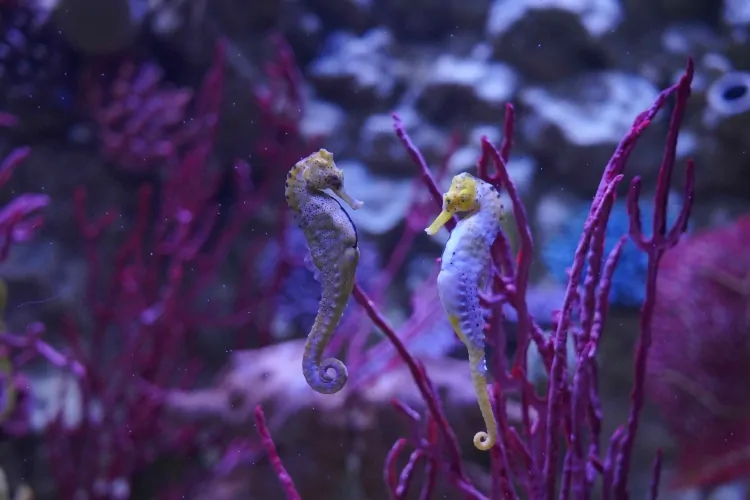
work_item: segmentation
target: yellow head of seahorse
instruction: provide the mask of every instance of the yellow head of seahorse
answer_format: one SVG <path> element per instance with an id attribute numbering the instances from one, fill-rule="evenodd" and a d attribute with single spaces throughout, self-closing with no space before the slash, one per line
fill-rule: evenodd
<path id="1" fill-rule="evenodd" d="M 470 212 L 477 208 L 478 203 L 477 198 L 477 183 L 475 178 L 471 175 L 467 173 L 461 173 L 454 177 L 448 190 L 443 197 L 443 208 L 441 212 L 432 224 L 425 230 L 427 234 L 434 235 L 441 228 L 457 213 Z"/>
<path id="2" fill-rule="evenodd" d="M 308 187 L 313 189 L 322 190 L 329 189 L 352 208 L 356 210 L 362 206 L 364 203 L 353 198 L 344 190 L 344 174 L 342 170 L 336 166 L 331 153 L 323 148 L 310 157 L 306 168 L 304 172 L 304 179 Z"/>

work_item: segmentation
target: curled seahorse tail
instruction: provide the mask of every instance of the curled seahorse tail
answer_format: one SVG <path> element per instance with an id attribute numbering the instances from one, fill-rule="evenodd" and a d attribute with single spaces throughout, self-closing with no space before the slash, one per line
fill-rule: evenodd
<path id="1" fill-rule="evenodd" d="M 332 394 L 340 391 L 348 381 L 348 370 L 342 361 L 333 357 L 323 358 L 323 354 L 333 334 L 342 314 L 342 307 L 332 306 L 327 297 L 328 293 L 324 291 L 317 315 L 305 345 L 302 360 L 302 367 L 304 376 L 309 386 L 318 393 L 325 394 Z"/>
<path id="2" fill-rule="evenodd" d="M 309 338 L 306 344 L 302 363 L 304 376 L 309 386 L 318 393 L 325 394 L 333 394 L 338 392 L 344 387 L 348 380 L 348 371 L 345 365 L 341 360 L 334 358 L 328 358 L 321 360 L 315 356 L 311 345 L 312 343 Z"/>
<path id="3" fill-rule="evenodd" d="M 491 439 L 488 433 L 483 431 L 478 431 L 474 436 L 473 440 L 474 446 L 478 449 L 482 451 L 487 451 L 493 446 L 495 441 Z"/>
<path id="4" fill-rule="evenodd" d="M 478 402 L 487 430 L 487 432 L 479 432 L 475 434 L 473 441 L 475 447 L 482 451 L 486 451 L 493 447 L 496 442 L 497 436 L 497 423 L 493 412 L 492 407 L 487 391 L 487 385 L 485 377 L 479 370 L 480 364 L 484 363 L 484 352 L 470 352 L 469 357 L 471 368 L 471 375 Z"/>

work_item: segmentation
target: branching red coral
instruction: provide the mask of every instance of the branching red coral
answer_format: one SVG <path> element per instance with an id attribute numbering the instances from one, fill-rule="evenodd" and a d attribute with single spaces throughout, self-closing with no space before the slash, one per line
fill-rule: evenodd
<path id="1" fill-rule="evenodd" d="M 86 110 L 95 120 L 102 156 L 120 168 L 133 173 L 148 173 L 177 159 L 189 144 L 207 133 L 212 133 L 219 113 L 208 114 L 205 87 L 200 93 L 195 103 L 192 89 L 169 87 L 163 83 L 163 70 L 154 63 L 140 64 L 128 59 L 120 65 L 112 82 L 102 77 L 98 68 L 91 68 L 83 77 L 83 85 L 86 95 Z M 217 45 L 214 61 L 224 61 L 225 43 L 221 40 Z M 209 88 L 218 85 L 210 77 L 204 82 Z M 212 76 L 216 76 L 215 69 Z"/>
<path id="2" fill-rule="evenodd" d="M 137 211 L 131 232 L 118 250 L 113 263 L 105 266 L 100 260 L 99 245 L 120 215 L 113 209 L 94 221 L 86 215 L 87 192 L 81 187 L 75 194 L 75 216 L 82 235 L 88 266 L 88 299 L 93 312 L 89 322 L 67 321 L 63 332 L 76 360 L 86 369 L 79 381 L 82 420 L 69 427 L 60 414 L 46 430 L 50 460 L 60 494 L 68 499 L 83 491 L 91 498 L 109 498 L 113 491 L 127 489 L 134 473 L 164 452 L 192 451 L 200 445 L 193 427 L 174 427 L 161 418 L 163 389 L 170 387 L 183 388 L 192 384 L 199 368 L 189 351 L 195 334 L 205 327 L 241 327 L 251 320 L 248 303 L 235 303 L 237 310 L 226 312 L 205 298 L 205 290 L 219 279 L 219 271 L 234 240 L 256 206 L 250 192 L 250 167 L 238 161 L 233 170 L 237 207 L 218 224 L 222 208 L 215 200 L 220 178 L 212 163 L 213 131 L 220 104 L 223 61 L 220 57 L 207 75 L 198 103 L 210 126 L 176 164 L 165 170 L 165 180 L 157 196 L 152 185 L 143 185 L 138 192 Z M 102 457 L 91 461 L 88 456 Z"/>
<path id="3" fill-rule="evenodd" d="M 479 172 L 482 178 L 506 190 L 512 201 L 521 247 L 515 262 L 508 256 L 509 246 L 504 235 L 500 235 L 495 258 L 496 271 L 493 292 L 502 295 L 516 310 L 519 318 L 519 349 L 511 370 L 496 372 L 493 390 L 501 435 L 498 447 L 492 454 L 494 486 L 505 497 L 518 498 L 512 485 L 516 484 L 532 499 L 552 499 L 558 490 L 558 477 L 561 498 L 590 498 L 596 472 L 604 475 L 605 497 L 628 498 L 627 479 L 643 396 L 645 358 L 650 346 L 650 332 L 654 301 L 653 288 L 661 255 L 674 244 L 685 229 L 691 206 L 694 174 L 692 164 L 688 163 L 684 206 L 675 226 L 667 232 L 665 225 L 666 200 L 673 167 L 676 142 L 692 79 L 693 65 L 690 60 L 685 73 L 678 83 L 661 93 L 652 107 L 637 117 L 631 130 L 622 141 L 605 170 L 574 258 L 568 287 L 551 346 L 527 313 L 525 294 L 533 251 L 533 244 L 523 205 L 505 166 L 512 139 L 512 106 L 507 109 L 504 145 L 498 150 L 487 140 L 483 138 Z M 641 333 L 635 358 L 635 375 L 631 411 L 627 426 L 615 432 L 603 465 L 600 461 L 598 442 L 602 417 L 596 389 L 596 353 L 606 315 L 607 294 L 624 238 L 615 248 L 602 267 L 604 231 L 628 157 L 639 136 L 672 94 L 676 97 L 657 189 L 653 239 L 647 241 L 640 234 L 637 209 L 639 180 L 635 180 L 629 198 L 631 217 L 631 236 L 648 255 L 650 262 L 646 301 L 642 312 Z M 355 287 L 354 297 L 406 361 L 425 400 L 431 417 L 437 421 L 443 437 L 448 444 L 446 468 L 450 471 L 453 484 L 469 497 L 483 498 L 464 476 L 457 444 L 426 374 L 408 352 L 397 335 L 359 287 Z M 532 339 L 537 345 L 551 377 L 546 399 L 537 397 L 525 377 L 525 348 Z M 423 158 L 395 116 L 396 131 L 420 170 L 433 199 L 440 205 L 440 191 Z M 508 392 L 513 388 L 520 392 L 524 413 L 522 435 L 508 426 L 504 403 Z M 573 333 L 577 347 L 577 366 L 571 383 L 565 373 L 567 336 Z M 562 471 L 558 469 L 559 440 L 562 436 L 567 448 Z M 590 264 L 582 292 L 577 286 L 587 257 Z M 501 334 L 494 317 L 489 326 L 488 335 Z M 657 458 L 652 491 L 656 491 L 660 466 Z M 574 310 L 580 311 L 581 323 L 573 325 Z M 590 440 L 588 453 L 584 451 L 586 435 Z M 404 444 L 394 447 L 393 455 L 399 453 Z M 495 167 L 495 173 L 489 174 L 489 162 Z M 386 479 L 394 475 L 386 470 Z"/>

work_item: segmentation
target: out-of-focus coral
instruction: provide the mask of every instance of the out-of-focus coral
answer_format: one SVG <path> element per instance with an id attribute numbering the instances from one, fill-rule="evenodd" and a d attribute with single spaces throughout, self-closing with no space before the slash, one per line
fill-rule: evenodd
<path id="1" fill-rule="evenodd" d="M 113 81 L 109 82 L 101 81 L 101 76 L 93 71 L 84 77 L 88 106 L 95 121 L 102 156 L 124 170 L 136 173 L 148 172 L 161 165 L 174 156 L 179 148 L 195 138 L 196 129 L 185 124 L 188 106 L 194 94 L 190 89 L 165 87 L 162 82 L 163 71 L 153 63 L 138 65 L 131 60 L 120 66 Z"/>
<path id="2" fill-rule="evenodd" d="M 658 295 L 654 314 L 654 341 L 648 363 L 648 385 L 651 398 L 656 402 L 678 445 L 678 455 L 672 483 L 676 487 L 696 486 L 711 487 L 735 479 L 746 478 L 750 467 L 749 453 L 750 445 L 750 387 L 744 382 L 750 378 L 750 256 L 747 251 L 750 241 L 750 219 L 746 216 L 730 225 L 697 233 L 683 241 L 663 259 L 657 284 Z"/>
<path id="3" fill-rule="evenodd" d="M 38 106 L 41 102 L 47 106 L 54 104 L 63 107 L 70 105 L 62 101 L 66 92 L 67 55 L 61 41 L 59 34 L 50 23 L 48 13 L 35 0 L 9 0 L 0 3 L 0 88 L 3 104 L 7 107 L 20 98 L 33 100 Z"/>
<path id="4" fill-rule="evenodd" d="M 548 227 L 549 234 L 544 234 L 540 257 L 551 275 L 560 283 L 565 283 L 569 276 L 568 269 L 571 263 L 570 255 L 576 248 L 580 229 L 588 218 L 588 204 L 582 204 L 563 220 L 557 228 Z M 629 240 L 624 245 L 618 266 L 613 275 L 611 284 L 610 303 L 628 307 L 638 307 L 646 297 L 643 284 L 647 271 L 647 258 Z M 621 237 L 628 234 L 629 226 L 627 207 L 625 201 L 619 201 L 613 205 L 610 219 L 606 229 L 605 244 L 605 251 L 610 251 Z M 668 208 L 668 217 L 671 222 L 678 215 L 680 204 L 679 197 L 672 196 Z M 641 204 L 644 215 L 650 217 L 655 209 L 652 203 L 645 201 Z"/>
<path id="5" fill-rule="evenodd" d="M 633 118 L 656 97 L 657 90 L 653 83 L 644 78 L 620 72 L 609 71 L 587 73 L 548 87 L 529 86 L 520 91 L 520 100 L 529 111 L 522 124 L 522 133 L 542 167 L 541 174 L 555 180 L 575 176 L 574 188 L 586 193 L 595 188 L 601 166 L 607 162 L 612 150 L 630 125 Z M 652 175 L 657 171 L 652 152 L 656 137 L 647 136 L 643 138 L 645 143 L 634 151 L 633 168 L 635 173 Z"/>
<path id="6" fill-rule="evenodd" d="M 441 124 L 449 120 L 488 121 L 496 117 L 503 110 L 504 104 L 514 97 L 518 83 L 517 75 L 511 67 L 502 63 L 488 61 L 479 57 L 461 58 L 446 54 L 438 57 L 431 67 L 417 99 L 416 108 L 433 123 Z"/>
<path id="7" fill-rule="evenodd" d="M 65 359 L 39 339 L 45 328 L 39 323 L 30 324 L 25 334 L 19 336 L 8 333 L 4 319 L 5 307 L 7 303 L 7 290 L 3 280 L 0 297 L 0 313 L 3 317 L 0 321 L 0 381 L 2 387 L 2 400 L 0 408 L 0 428 L 9 435 L 22 435 L 29 431 L 30 415 L 30 401 L 33 395 L 29 393 L 27 378 L 17 370 L 34 357 L 40 355 L 55 365 L 66 364 Z M 0 209 L 0 262 L 7 261 L 12 247 L 16 244 L 29 241 L 41 226 L 43 222 L 41 211 L 50 204 L 48 195 L 26 193 L 17 196 Z M 30 153 L 30 148 L 19 148 L 10 153 L 0 165 L 0 189 L 8 182 L 16 169 L 26 160 Z M 1 114 L 7 125 L 14 121 L 12 117 Z"/>
<path id="8" fill-rule="evenodd" d="M 606 52 L 602 46 L 602 39 L 619 25 L 622 14 L 619 0 L 494 0 L 488 17 L 486 29 L 494 48 L 494 58 L 509 63 L 529 79 L 537 81 L 550 81 L 568 77 L 585 70 L 606 68 Z"/>
<path id="9" fill-rule="evenodd" d="M 720 69 L 726 59 L 723 53 L 725 47 L 720 37 L 713 28 L 697 20 L 690 23 L 685 22 L 670 24 L 661 29 L 651 31 L 632 41 L 626 37 L 628 33 L 625 29 L 618 35 L 621 39 L 613 49 L 613 57 L 617 58 L 619 68 L 626 71 L 631 71 L 653 82 L 660 82 L 671 78 L 680 71 L 680 61 L 686 57 L 691 56 L 696 60 L 696 77 L 694 82 L 693 91 L 698 102 L 692 101 L 691 108 L 701 107 L 703 103 L 702 95 L 708 83 Z M 631 49 L 624 52 L 620 50 L 625 42 Z"/>
<path id="10" fill-rule="evenodd" d="M 156 168 L 175 161 L 182 152 L 201 135 L 212 134 L 217 120 L 217 113 L 206 113 L 207 103 L 193 97 L 193 91 L 185 88 L 175 88 L 164 83 L 162 69 L 154 63 L 138 64 L 131 59 L 121 64 L 112 78 L 97 72 L 97 68 L 89 68 L 82 78 L 85 91 L 85 108 L 95 121 L 101 154 L 119 168 L 129 172 L 139 174 L 152 172 Z M 225 45 L 221 41 L 217 46 L 214 56 L 215 64 L 223 64 Z M 216 84 L 211 78 L 204 85 Z"/>
<path id="11" fill-rule="evenodd" d="M 34 236 L 35 232 L 41 225 L 43 220 L 39 212 L 49 204 L 50 200 L 47 195 L 26 193 L 14 198 L 0 210 L 0 262 L 5 261 L 8 257 L 12 245 L 21 242 L 25 242 Z M 10 153 L 0 164 L 0 188 L 5 185 L 16 170 L 30 154 L 30 148 L 18 148 Z"/>
<path id="12" fill-rule="evenodd" d="M 248 322 L 247 304 L 236 302 L 244 314 L 226 320 L 223 312 L 202 294 L 214 283 L 229 246 L 255 204 L 249 198 L 249 168 L 241 163 L 233 170 L 238 208 L 217 224 L 222 207 L 214 201 L 221 177 L 210 162 L 214 135 L 212 126 L 206 126 L 198 141 L 175 163 L 167 164 L 157 197 L 153 185 L 143 185 L 137 192 L 137 204 L 132 223 L 128 224 L 111 263 L 103 263 L 101 246 L 107 230 L 123 230 L 124 223 L 114 224 L 120 213 L 113 209 L 93 220 L 86 215 L 86 190 L 80 187 L 74 194 L 75 217 L 87 261 L 86 284 L 87 316 L 66 315 L 59 325 L 71 355 L 55 363 L 58 368 L 73 372 L 77 393 L 78 418 L 68 422 L 63 407 L 54 408 L 54 418 L 41 431 L 56 493 L 63 499 L 83 495 L 93 498 L 126 498 L 133 490 L 136 470 L 155 463 L 162 452 L 177 450 L 188 453 L 197 445 L 194 429 L 167 427 L 160 417 L 163 387 L 186 387 L 198 370 L 190 365 L 189 343 L 196 341 L 196 332 L 208 324 Z M 221 100 L 223 58 L 218 58 L 204 79 L 203 90 L 196 99 L 196 109 L 214 125 Z M 17 348 L 39 346 L 41 333 L 33 330 L 21 338 L 2 336 L 5 343 Z"/>
<path id="13" fill-rule="evenodd" d="M 117 52 L 126 48 L 134 41 L 142 20 L 148 11 L 147 0 L 59 0 L 52 15 L 55 25 L 66 41 L 78 50 L 90 55 L 100 56 Z"/>

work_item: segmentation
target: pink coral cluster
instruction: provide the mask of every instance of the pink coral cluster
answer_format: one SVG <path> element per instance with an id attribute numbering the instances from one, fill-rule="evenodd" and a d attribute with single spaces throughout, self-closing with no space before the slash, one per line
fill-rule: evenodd
<path id="1" fill-rule="evenodd" d="M 138 66 L 129 60 L 120 67 L 113 82 L 108 85 L 97 82 L 89 86 L 88 94 L 93 117 L 98 127 L 98 135 L 102 156 L 125 170 L 136 172 L 147 172 L 161 165 L 176 154 L 176 148 L 184 145 L 194 135 L 183 129 L 183 124 L 192 95 L 192 91 L 184 88 L 167 89 L 161 86 L 162 74 L 160 67 L 149 63 Z"/>
<path id="2" fill-rule="evenodd" d="M 648 368 L 650 395 L 657 403 L 678 443 L 679 451 L 674 486 L 713 486 L 750 475 L 750 380 L 750 258 L 747 250 L 750 245 L 750 218 L 744 217 L 730 225 L 695 234 L 665 256 L 661 266 L 657 284 L 658 298 L 654 313 L 654 344 L 650 353 Z"/>
<path id="3" fill-rule="evenodd" d="M 86 213 L 86 190 L 80 187 L 75 194 L 75 213 L 88 263 L 88 299 L 94 312 L 87 322 L 68 321 L 63 329 L 74 360 L 83 367 L 77 376 L 82 408 L 97 407 L 102 411 L 84 412 L 82 420 L 70 429 L 61 412 L 45 431 L 57 488 L 66 499 L 80 491 L 92 498 L 109 498 L 117 488 L 126 490 L 135 472 L 155 461 L 162 452 L 190 455 L 209 445 L 233 454 L 234 444 L 225 447 L 224 436 L 192 425 L 176 426 L 162 415 L 165 390 L 192 387 L 201 367 L 190 355 L 196 333 L 207 328 L 268 333 L 267 313 L 275 295 L 274 290 L 289 264 L 281 258 L 269 286 L 260 288 L 253 274 L 257 255 L 266 239 L 251 241 L 243 259 L 240 284 L 228 310 L 206 298 L 205 291 L 221 281 L 220 271 L 250 218 L 269 199 L 268 178 L 253 189 L 251 165 L 238 160 L 231 171 L 234 205 L 230 212 L 216 201 L 223 173 L 213 167 L 212 156 L 223 82 L 225 44 L 220 41 L 213 64 L 192 104 L 195 114 L 202 117 L 202 131 L 173 162 L 164 163 L 159 195 L 149 183 L 138 191 L 137 213 L 132 228 L 112 263 L 102 262 L 99 246 L 123 215 L 114 209 L 93 220 Z M 283 110 L 274 104 L 290 97 L 258 92 L 258 104 L 269 134 L 285 134 L 300 144 L 283 152 L 296 160 L 307 146 Z M 297 67 L 280 45 L 281 56 L 274 68 Z M 195 481 L 183 481 L 175 495 L 195 487 Z M 173 138 L 162 131 L 154 135 L 169 143 Z M 88 456 L 103 457 L 107 460 L 87 460 Z M 283 224 L 285 211 L 277 214 Z M 285 106 L 295 108 L 293 101 Z M 132 130 L 137 137 L 142 131 Z"/>
<path id="4" fill-rule="evenodd" d="M 167 85 L 163 80 L 163 71 L 158 65 L 151 63 L 138 64 L 132 60 L 126 60 L 118 67 L 114 78 L 108 78 L 96 67 L 89 68 L 82 77 L 82 87 L 85 93 L 85 112 L 92 117 L 95 123 L 102 156 L 122 170 L 136 174 L 149 173 L 175 163 L 185 152 L 189 145 L 207 133 L 213 133 L 218 117 L 218 109 L 212 113 L 208 113 L 205 88 L 199 91 L 197 101 L 191 89 Z M 224 59 L 225 43 L 221 41 L 216 48 L 215 60 Z M 206 85 L 213 83 L 207 80 Z"/>
<path id="5" fill-rule="evenodd" d="M 203 290 L 218 278 L 218 271 L 249 210 L 255 206 L 249 192 L 249 168 L 239 163 L 234 170 L 237 199 L 242 208 L 234 212 L 220 232 L 216 233 L 220 208 L 214 200 L 220 177 L 212 168 L 213 126 L 218 115 L 224 70 L 223 47 L 220 43 L 214 64 L 207 74 L 196 106 L 213 124 L 165 173 L 166 178 L 158 199 L 151 184 L 140 187 L 134 227 L 110 265 L 100 262 L 98 244 L 120 215 L 115 209 L 92 221 L 86 214 L 86 189 L 75 191 L 75 212 L 88 262 L 88 299 L 94 314 L 87 323 L 68 320 L 63 330 L 75 360 L 85 367 L 85 375 L 78 377 L 83 418 L 71 428 L 60 413 L 45 430 L 58 490 L 67 499 L 84 492 L 91 498 L 111 498 L 116 489 L 129 488 L 128 480 L 140 468 L 153 462 L 164 450 L 189 452 L 201 444 L 193 427 L 176 428 L 160 418 L 164 388 L 192 385 L 199 366 L 186 352 L 196 330 L 213 325 L 241 327 L 247 316 L 235 314 L 229 319 L 204 304 Z M 237 306 L 244 311 L 248 305 L 240 302 Z M 93 407 L 102 409 L 98 413 L 86 410 Z M 91 461 L 90 455 L 103 458 Z"/>

